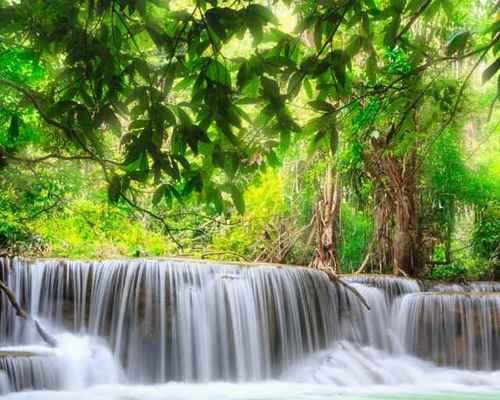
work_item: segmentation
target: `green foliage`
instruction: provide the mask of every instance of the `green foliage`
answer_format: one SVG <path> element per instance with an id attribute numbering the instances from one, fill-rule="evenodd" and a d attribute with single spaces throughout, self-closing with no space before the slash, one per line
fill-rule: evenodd
<path id="1" fill-rule="evenodd" d="M 456 263 L 451 263 L 453 264 L 441 265 L 437 266 L 432 270 L 431 277 L 436 280 L 453 281 L 465 280 L 468 276 L 468 270 L 465 265 Z"/>
<path id="2" fill-rule="evenodd" d="M 44 73 L 40 64 L 40 60 L 36 53 L 30 49 L 13 47 L 9 48 L 4 48 L 2 45 L 0 55 L 0 76 L 3 78 L 19 82 L 31 83 L 40 81 L 43 77 Z"/>
<path id="3" fill-rule="evenodd" d="M 107 258 L 121 256 L 133 257 L 142 256 L 165 256 L 171 254 L 175 249 L 174 244 L 168 241 L 162 234 L 146 228 L 140 220 L 134 220 L 131 216 L 129 211 L 106 204 L 105 201 L 75 200 L 66 208 L 46 218 L 41 218 L 31 224 L 31 229 L 36 232 L 40 239 L 46 247 L 45 255 L 53 257 L 90 258 Z"/>
<path id="4" fill-rule="evenodd" d="M 371 218 L 363 213 L 358 212 L 348 204 L 345 204 L 342 209 L 342 214 L 341 218 L 342 228 L 341 232 L 342 236 L 341 243 L 341 255 L 340 259 L 342 267 L 342 271 L 345 273 L 355 272 L 361 264 L 368 250 L 372 235 L 373 228 Z"/>
<path id="5" fill-rule="evenodd" d="M 452 263 L 439 265 L 434 266 L 429 276 L 431 279 L 449 281 L 464 281 L 469 280 L 473 281 L 478 280 L 488 280 L 493 278 L 492 270 L 493 267 L 483 259 L 475 257 L 470 254 L 465 253 L 463 256 L 459 256 Z"/>
<path id="6" fill-rule="evenodd" d="M 481 257 L 494 263 L 500 263 L 500 202 L 493 203 L 493 202 L 480 209 L 476 214 L 476 220 L 474 225 L 474 229 L 472 233 L 472 239 L 473 251 Z"/>
<path id="7" fill-rule="evenodd" d="M 186 253 L 218 252 L 220 257 L 235 258 L 230 252 L 253 258 L 270 251 L 281 234 L 293 235 L 294 245 L 284 261 L 307 264 L 314 250 L 306 237 L 326 167 L 339 170 L 344 187 L 341 258 L 346 270 L 355 269 L 363 260 L 373 228 L 374 189 L 382 187 L 389 197 L 391 176 L 378 163 L 385 158 L 401 163 L 414 153 L 419 165 L 414 174 L 432 255 L 441 261 L 459 239 L 472 243 L 473 262 L 439 267 L 432 273 L 442 277 L 472 274 L 493 259 L 498 249 L 499 164 L 491 157 L 476 164 L 468 161 L 462 130 L 466 119 L 480 118 L 482 126 L 490 126 L 483 112 L 491 107 L 490 120 L 498 116 L 493 106 L 499 97 L 499 25 L 489 12 L 497 7 L 489 2 L 478 12 L 475 2 L 363 1 L 188 1 L 118 0 L 81 2 L 59 0 L 49 1 L 0 2 L 0 230 L 0 246 L 41 240 L 44 254 L 62 256 L 162 255 L 174 253 L 173 236 L 181 238 Z M 471 102 L 469 65 L 487 65 L 481 72 L 488 96 Z M 459 226 L 472 211 L 476 217 L 467 235 L 458 238 Z M 458 78 L 451 64 L 465 70 Z"/>
<path id="8" fill-rule="evenodd" d="M 457 7 L 449 1 L 441 7 L 416 8 L 399 2 L 379 3 L 371 1 L 331 3 L 294 2 L 282 2 L 297 18 L 296 34 L 290 35 L 284 31 L 272 8 L 257 2 L 163 2 L 139 0 L 86 2 L 50 1 L 2 3 L 0 10 L 0 33 L 4 42 L 0 54 L 1 88 L 13 91 L 17 104 L 27 101 L 35 108 L 44 125 L 58 135 L 56 149 L 83 154 L 108 169 L 110 201 L 124 200 L 145 185 L 168 185 L 183 197 L 196 193 L 200 199 L 220 210 L 224 209 L 223 192 L 230 193 L 231 202 L 241 211 L 243 207 L 240 187 L 246 175 L 254 173 L 261 168 L 263 159 L 273 164 L 276 151 L 286 149 L 300 128 L 288 105 L 304 88 L 314 100 L 310 104 L 323 114 L 309 132 L 313 150 L 327 137 L 332 151 L 336 151 L 339 112 L 332 102 L 342 102 L 350 96 L 370 98 L 373 88 L 365 82 L 391 87 L 388 77 L 403 75 L 402 83 L 408 84 L 425 55 L 440 51 L 440 43 L 447 42 L 447 56 L 462 55 L 465 47 L 472 48 L 481 41 L 472 37 L 468 29 L 456 29 L 450 39 L 441 33 L 435 43 L 424 43 L 403 24 L 405 20 L 450 18 Z M 231 57 L 224 54 L 234 41 L 242 42 L 252 36 L 254 48 L 248 47 L 244 57 Z M 250 132 L 255 125 L 247 113 L 257 106 L 261 110 L 255 124 L 265 135 L 254 141 Z M 11 135 L 18 132 L 21 119 L 15 113 L 10 117 Z M 313 33 L 314 49 L 296 38 L 309 31 Z M 485 73 L 488 79 L 496 74 L 495 62 Z M 495 37 L 499 28 L 494 24 L 485 32 Z M 366 60 L 365 68 L 354 67 L 361 58 Z M 43 69 L 51 76 L 41 82 Z M 229 189 L 226 180 L 237 184 Z M 455 28 L 456 20 L 447 24 Z M 111 155 L 114 162 L 104 161 Z M 426 67 L 416 73 L 425 73 Z"/>
<path id="9" fill-rule="evenodd" d="M 214 235 L 209 246 L 208 253 L 214 252 L 218 258 L 227 259 L 233 259 L 239 255 L 243 256 L 248 259 L 255 259 L 265 249 L 275 232 L 279 217 L 285 213 L 285 195 L 282 177 L 275 171 L 269 171 L 261 176 L 259 180 L 249 187 L 245 194 L 246 211 L 244 215 L 234 215 L 231 219 L 229 224 Z"/>
<path id="10" fill-rule="evenodd" d="M 27 226 L 29 222 L 48 211 L 60 207 L 65 192 L 78 185 L 78 179 L 73 179 L 73 170 L 59 170 L 56 174 L 54 171 L 35 168 L 27 172 L 16 169 L 4 168 L 1 175 L 3 184 L 0 193 L 0 219 L 2 223 L 0 227 L 0 248 L 17 247 L 21 248 L 41 245 L 36 237 L 36 233 L 31 230 Z"/>

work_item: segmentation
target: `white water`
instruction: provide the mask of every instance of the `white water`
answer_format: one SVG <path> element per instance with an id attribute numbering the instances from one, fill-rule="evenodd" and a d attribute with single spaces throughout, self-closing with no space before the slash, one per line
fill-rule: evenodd
<path id="1" fill-rule="evenodd" d="M 328 399 L 349 400 L 374 399 L 430 399 L 497 400 L 500 392 L 500 371 L 492 372 L 457 370 L 443 368 L 404 354 L 391 354 L 372 347 L 362 347 L 346 341 L 339 341 L 327 349 L 305 358 L 285 371 L 279 380 L 236 384 L 225 382 L 201 383 L 171 383 L 160 385 L 138 385 L 110 384 L 93 386 L 84 390 L 42 391 L 13 393 L 7 396 L 5 400 L 181 400 L 324 400 Z"/>
<path id="2" fill-rule="evenodd" d="M 3 395 L 10 392 L 11 390 L 11 385 L 9 379 L 7 375 L 4 371 L 0 371 L 0 395 Z"/>
<path id="3" fill-rule="evenodd" d="M 469 386 L 500 389 L 500 371 L 489 372 L 452 369 L 440 367 L 404 353 L 389 353 L 373 347 L 362 346 L 346 341 L 339 341 L 326 350 L 317 353 L 291 367 L 283 377 L 286 380 L 297 382 L 317 383 L 357 389 L 364 387 L 383 386 L 396 386 L 435 389 L 447 389 Z"/>
<path id="4" fill-rule="evenodd" d="M 0 369 L 4 361 L 11 375 L 10 388 L 19 390 L 32 388 L 37 389 L 55 389 L 72 390 L 86 388 L 93 385 L 118 383 L 123 380 L 123 373 L 118 363 L 107 347 L 98 339 L 87 336 L 78 336 L 67 333 L 63 333 L 55 336 L 58 343 L 58 348 L 52 348 L 41 345 L 5 346 L 0 348 L 0 353 L 15 352 L 13 357 L 0 358 Z"/>
<path id="5" fill-rule="evenodd" d="M 14 264 L 9 283 L 16 291 L 18 297 L 29 299 L 30 313 L 44 318 L 54 326 L 107 338 L 112 351 L 122 363 L 129 379 L 142 383 L 163 382 L 171 380 L 192 381 L 230 380 L 243 381 L 268 379 L 277 375 L 291 363 L 312 352 L 323 348 L 329 341 L 340 337 L 339 310 L 339 297 L 349 298 L 342 290 L 331 284 L 322 274 L 304 269 L 243 268 L 227 265 L 215 265 L 207 263 L 140 260 L 127 262 L 80 263 L 38 262 L 28 270 L 23 263 Z M 0 327 L 0 338 L 12 343 L 32 342 L 37 335 L 32 329 L 12 315 L 8 324 Z"/>
<path id="6" fill-rule="evenodd" d="M 394 305 L 392 315 L 394 332 L 397 332 L 400 341 L 407 352 L 443 365 L 472 369 L 492 370 L 500 368 L 500 296 L 482 293 L 477 295 L 472 295 L 465 293 L 452 294 L 442 293 L 423 293 L 411 294 L 397 299 Z"/>
<path id="7" fill-rule="evenodd" d="M 60 345 L 55 349 L 26 344 L 40 342 L 33 329 L 14 317 L 3 301 L 0 312 L 10 318 L 0 320 L 0 342 L 15 344 L 10 350 L 33 352 L 39 355 L 22 360 L 9 357 L 8 376 L 16 376 L 18 389 L 31 387 L 53 389 L 8 394 L 7 399 L 121 399 L 235 400 L 396 398 L 445 399 L 499 399 L 500 371 L 496 363 L 500 357 L 500 304 L 498 296 L 464 294 L 459 296 L 419 294 L 418 282 L 392 277 L 351 277 L 347 278 L 370 304 L 369 312 L 350 292 L 330 283 L 324 274 L 301 268 L 274 269 L 269 267 L 249 268 L 192 262 L 141 260 L 91 263 L 75 262 L 37 262 L 33 266 L 17 260 L 6 279 L 33 315 L 45 318 L 44 326 L 55 334 Z M 443 353 L 438 363 L 471 369 L 452 369 L 427 361 L 437 349 Z M 462 335 L 457 326 L 472 327 L 473 339 L 457 341 Z M 485 291 L 497 286 L 480 283 L 466 291 Z M 12 385 L 0 372 L 0 394 Z M 454 357 L 447 343 L 455 341 L 461 357 Z"/>

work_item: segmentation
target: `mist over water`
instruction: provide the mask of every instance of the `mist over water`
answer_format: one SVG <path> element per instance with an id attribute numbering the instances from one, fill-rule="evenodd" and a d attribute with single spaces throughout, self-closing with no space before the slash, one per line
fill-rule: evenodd
<path id="1" fill-rule="evenodd" d="M 500 296 L 489 293 L 497 288 L 494 283 L 472 284 L 452 296 L 441 286 L 432 293 L 422 293 L 416 281 L 392 277 L 345 277 L 371 305 L 368 311 L 352 293 L 330 282 L 324 274 L 304 268 L 242 267 L 191 261 L 149 260 L 86 262 L 66 261 L 42 261 L 30 263 L 17 259 L 7 268 L 5 263 L 0 265 L 1 272 L 31 315 L 36 316 L 57 340 L 59 347 L 52 349 L 44 345 L 31 325 L 17 318 L 2 298 L 0 328 L 0 371 L 0 394 L 15 390 L 26 390 L 7 394 L 10 399 L 262 399 L 306 399 L 421 398 L 492 399 L 500 393 Z"/>

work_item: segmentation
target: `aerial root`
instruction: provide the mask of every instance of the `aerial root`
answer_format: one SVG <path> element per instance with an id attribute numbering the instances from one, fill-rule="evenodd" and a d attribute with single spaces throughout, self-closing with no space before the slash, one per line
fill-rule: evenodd
<path id="1" fill-rule="evenodd" d="M 0 291 L 4 292 L 4 293 L 12 306 L 15 310 L 17 316 L 23 319 L 28 320 L 32 320 L 34 323 L 37 331 L 41 338 L 51 347 L 57 347 L 57 341 L 49 334 L 44 330 L 37 320 L 32 319 L 22 307 L 19 303 L 13 291 L 0 279 Z"/>
<path id="2" fill-rule="evenodd" d="M 354 294 L 361 302 L 366 308 L 367 310 L 371 310 L 366 300 L 362 295 L 356 288 L 351 285 L 340 279 L 333 269 L 329 268 L 321 268 L 319 269 L 326 273 L 330 280 L 331 281 L 337 284 L 342 286 Z"/>

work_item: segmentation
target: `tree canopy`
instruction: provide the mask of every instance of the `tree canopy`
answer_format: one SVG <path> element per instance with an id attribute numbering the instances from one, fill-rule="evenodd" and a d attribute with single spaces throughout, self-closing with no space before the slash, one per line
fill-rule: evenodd
<path id="1" fill-rule="evenodd" d="M 234 210 L 245 214 L 247 186 L 270 166 L 290 171 L 292 159 L 335 169 L 347 188 L 343 197 L 364 212 L 377 205 L 392 204 L 387 210 L 377 209 L 373 214 L 395 213 L 394 240 L 403 244 L 405 231 L 415 243 L 393 251 L 413 254 L 415 245 L 435 250 L 435 245 L 416 244 L 414 228 L 426 217 L 428 237 L 449 245 L 457 204 L 479 207 L 477 216 L 498 211 L 494 186 L 476 189 L 463 159 L 460 133 L 475 110 L 468 108 L 475 78 L 490 91 L 481 98 L 483 113 L 477 117 L 486 125 L 499 116 L 494 105 L 500 94 L 500 26 L 498 3 L 488 0 L 479 11 L 477 1 L 424 0 L 252 1 L 173 1 L 145 0 L 49 1 L 0 1 L 0 163 L 5 191 L 1 201 L 17 207 L 14 213 L 22 219 L 46 212 L 73 186 L 89 185 L 106 192 L 111 202 L 134 209 L 159 225 L 181 247 L 177 231 L 199 229 L 200 219 L 188 220 L 204 206 L 203 221 Z M 499 249 L 496 239 L 489 243 L 477 243 L 489 256 Z M 29 185 L 30 193 L 20 204 L 18 195 Z M 438 228 L 444 220 L 450 229 L 450 236 Z"/>

